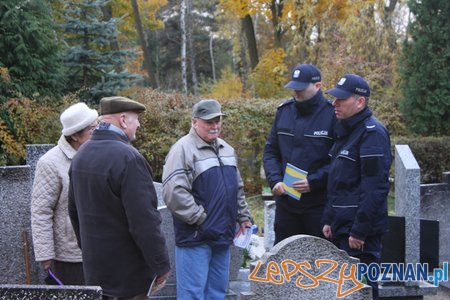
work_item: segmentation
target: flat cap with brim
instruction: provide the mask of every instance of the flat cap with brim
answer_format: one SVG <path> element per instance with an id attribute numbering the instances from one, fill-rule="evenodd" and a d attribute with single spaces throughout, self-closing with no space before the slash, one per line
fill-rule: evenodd
<path id="1" fill-rule="evenodd" d="M 138 102 L 125 97 L 117 96 L 111 97 L 105 97 L 100 100 L 100 114 L 102 115 L 109 114 L 113 114 L 123 112 L 132 111 L 140 113 L 146 110 L 146 107 L 142 104 Z"/>
<path id="2" fill-rule="evenodd" d="M 203 120 L 210 120 L 219 116 L 224 116 L 226 115 L 221 112 L 221 106 L 219 102 L 213 99 L 205 99 L 207 100 L 202 100 L 195 104 L 193 108 L 193 117 L 195 118 L 199 118 Z"/>

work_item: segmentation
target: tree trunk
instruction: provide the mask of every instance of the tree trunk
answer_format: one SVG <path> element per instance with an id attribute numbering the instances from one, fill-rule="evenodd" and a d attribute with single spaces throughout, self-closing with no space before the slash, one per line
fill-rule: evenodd
<path id="1" fill-rule="evenodd" d="M 144 59 L 144 66 L 148 74 L 150 82 L 151 87 L 155 89 L 158 87 L 155 75 L 152 71 L 151 64 L 151 54 L 148 48 L 147 40 L 143 28 L 140 16 L 139 9 L 137 2 L 137 0 L 131 0 L 134 16 L 136 29 L 138 33 L 139 39 L 140 44 L 143 51 Z"/>
<path id="2" fill-rule="evenodd" d="M 285 49 L 282 46 L 282 37 L 283 33 L 284 33 L 279 24 L 280 20 L 279 20 L 282 15 L 284 4 L 283 5 L 283 0 L 272 0 L 271 3 L 270 7 L 272 16 L 272 22 L 274 30 L 274 42 L 275 48 L 281 48 Z"/>
<path id="3" fill-rule="evenodd" d="M 252 70 L 256 67 L 259 61 L 257 47 L 254 28 L 253 23 L 251 16 L 247 14 L 241 21 L 242 28 L 245 34 L 247 40 L 248 54 L 249 52 L 250 62 Z"/>
<path id="4" fill-rule="evenodd" d="M 212 74 L 213 78 L 213 82 L 216 82 L 216 73 L 214 57 L 213 41 L 213 37 L 214 36 L 210 35 L 210 40 L 209 47 L 211 60 Z"/>
<path id="5" fill-rule="evenodd" d="M 180 11 L 180 19 L 181 41 L 181 62 L 182 88 L 185 95 L 187 95 L 188 91 L 187 82 L 187 74 L 186 53 L 187 40 L 186 27 L 186 10 L 187 12 L 186 1 L 188 0 L 181 0 Z"/>
<path id="6" fill-rule="evenodd" d="M 243 91 L 247 90 L 248 88 L 248 65 L 246 56 L 244 36 L 241 33 L 240 38 L 240 45 L 239 56 L 236 62 L 236 66 L 238 74 L 242 81 L 243 85 Z M 241 30 L 243 30 L 242 27 Z"/>
<path id="7" fill-rule="evenodd" d="M 194 95 L 198 95 L 198 82 L 196 70 L 196 61 L 195 57 L 196 55 L 193 42 L 193 38 L 192 29 L 194 25 L 191 13 L 192 10 L 191 7 L 192 4 L 190 0 L 186 0 L 187 2 L 187 9 L 186 13 L 187 23 L 188 24 L 187 29 L 187 39 L 189 50 L 189 57 L 192 83 L 194 91 Z"/>

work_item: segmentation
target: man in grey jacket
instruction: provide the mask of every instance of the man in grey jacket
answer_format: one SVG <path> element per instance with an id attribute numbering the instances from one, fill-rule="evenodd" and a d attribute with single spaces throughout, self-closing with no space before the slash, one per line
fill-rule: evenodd
<path id="1" fill-rule="evenodd" d="M 174 144 L 166 158 L 163 174 L 163 194 L 164 200 L 174 216 L 174 225 L 176 241 L 177 291 L 177 299 L 224 299 L 227 291 L 230 253 L 230 247 L 236 232 L 237 222 L 242 233 L 251 227 L 251 219 L 245 199 L 243 188 L 243 182 L 237 167 L 237 160 L 234 149 L 219 137 L 221 128 L 222 118 L 221 105 L 215 100 L 202 100 L 193 107 L 192 127 L 189 133 Z"/>
<path id="2" fill-rule="evenodd" d="M 93 132 L 92 139 L 82 147 L 74 158 L 69 172 L 71 180 L 69 196 L 69 211 L 74 228 L 82 250 L 86 284 L 101 286 L 106 299 L 147 299 L 146 295 L 152 281 L 156 277 L 156 284 L 163 284 L 168 275 L 170 265 L 164 237 L 160 228 L 161 218 L 157 208 L 157 198 L 153 182 L 151 168 L 145 159 L 129 142 L 135 139 L 135 134 L 140 124 L 138 119 L 139 113 L 145 111 L 145 106 L 135 101 L 122 97 L 107 97 L 100 100 L 102 120 L 97 129 Z"/>

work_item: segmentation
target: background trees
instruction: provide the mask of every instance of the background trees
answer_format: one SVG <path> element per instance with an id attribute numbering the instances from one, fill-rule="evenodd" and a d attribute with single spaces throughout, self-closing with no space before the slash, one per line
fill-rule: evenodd
<path id="1" fill-rule="evenodd" d="M 87 93 L 80 96 L 89 101 L 97 101 L 103 96 L 115 94 L 119 91 L 127 89 L 133 83 L 139 82 L 139 76 L 131 74 L 124 68 L 125 61 L 135 57 L 133 52 L 119 49 L 117 23 L 121 20 L 111 16 L 107 6 L 109 1 L 103 0 L 85 0 L 81 1 L 66 1 L 63 10 L 64 23 L 61 25 L 64 32 L 64 44 L 68 47 L 62 57 L 68 78 L 69 87 L 66 91 L 73 92 L 82 89 L 86 89 Z"/>
<path id="2" fill-rule="evenodd" d="M 144 136 L 150 139 L 138 146 L 142 152 L 157 156 L 153 162 L 157 165 L 176 136 L 158 137 L 164 133 L 175 135 L 169 127 L 177 128 L 176 135 L 184 130 L 186 125 L 176 124 L 161 125 L 165 120 L 186 121 L 170 114 L 176 111 L 188 112 L 194 100 L 191 96 L 217 98 L 236 113 L 247 111 L 251 118 L 242 122 L 236 117 L 230 118 L 242 133 L 233 132 L 229 137 L 253 138 L 240 143 L 246 147 L 240 154 L 252 156 L 244 163 L 250 166 L 258 159 L 265 127 L 258 120 L 260 115 L 270 119 L 276 105 L 292 95 L 283 87 L 290 75 L 290 69 L 299 63 L 313 63 L 322 70 L 323 90 L 332 87 L 341 75 L 349 72 L 358 73 L 368 80 L 373 91 L 370 103 L 376 114 L 387 126 L 393 136 L 434 135 L 448 136 L 450 103 L 449 56 L 449 2 L 443 0 L 193 0 L 3 0 L 0 6 L 0 163 L 20 160 L 24 144 L 32 141 L 53 143 L 58 122 L 57 115 L 68 104 L 81 100 L 95 103 L 101 95 L 120 94 L 158 105 L 155 114 L 165 111 L 161 122 L 151 123 L 152 128 L 141 127 Z M 184 28 L 181 23 L 182 3 L 186 3 L 184 13 Z M 255 163 L 250 174 L 258 174 Z M 133 74 L 138 74 L 145 80 L 139 81 Z M 261 113 L 255 105 L 265 107 Z M 258 125 L 254 131 L 249 123 Z M 251 102 L 249 110 L 242 108 Z"/>
<path id="3" fill-rule="evenodd" d="M 5 0 L 0 2 L 0 50 L 0 95 L 0 103 L 6 102 L 8 98 L 19 96 L 32 97 L 40 102 L 47 97 L 61 94 L 65 79 L 60 67 L 61 63 L 58 54 L 58 49 L 54 27 L 52 12 L 45 0 L 27 1 Z"/>
<path id="4" fill-rule="evenodd" d="M 413 132 L 425 135 L 448 135 L 450 130 L 450 23 L 449 19 L 450 13 L 450 2 L 443 0 L 428 0 L 419 2 L 409 0 L 408 4 L 412 14 L 412 21 L 408 27 L 410 37 L 402 43 L 403 52 L 400 66 L 402 81 L 403 100 L 401 108 Z"/>

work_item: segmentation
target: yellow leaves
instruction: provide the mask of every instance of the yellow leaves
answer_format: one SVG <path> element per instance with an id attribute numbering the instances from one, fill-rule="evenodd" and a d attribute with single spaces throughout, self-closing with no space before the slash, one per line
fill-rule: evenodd
<path id="1" fill-rule="evenodd" d="M 3 81 L 7 82 L 7 83 L 11 81 L 11 78 L 10 77 L 8 68 L 4 67 L 0 67 L 0 77 Z"/>
<path id="2" fill-rule="evenodd" d="M 231 13 L 237 15 L 241 18 L 245 17 L 247 15 L 252 15 L 260 11 L 264 5 L 264 4 L 269 1 L 259 0 L 220 0 L 219 4 L 222 8 Z"/>
<path id="3" fill-rule="evenodd" d="M 0 120 L 0 144 L 10 161 L 22 160 L 25 156 L 25 145 L 31 143 L 51 143 L 55 142 L 60 133 L 58 118 L 59 114 L 55 109 L 54 105 L 38 103 L 27 98 L 11 98 L 0 107 L 2 111 L 2 117 Z"/>
<path id="4" fill-rule="evenodd" d="M 221 76 L 220 80 L 215 83 L 211 86 L 210 91 L 206 96 L 216 99 L 220 101 L 226 99 L 238 99 L 244 97 L 249 97 L 249 95 L 244 93 L 243 84 L 241 80 L 237 75 L 232 72 L 230 68 L 226 68 L 221 72 Z"/>
<path id="5" fill-rule="evenodd" d="M 19 157 L 25 157 L 25 143 L 22 142 L 24 141 L 17 141 L 14 136 L 10 131 L 3 120 L 0 119 L 0 141 L 2 142 L 1 146 L 2 148 L 7 154 Z"/>
<path id="6" fill-rule="evenodd" d="M 286 80 L 286 73 L 288 69 L 284 62 L 286 55 L 283 49 L 278 48 L 267 51 L 260 60 L 254 71 L 252 72 L 251 77 L 255 88 L 255 92 L 258 97 L 265 98 L 273 97 L 279 95 L 282 90 L 282 86 Z"/>
<path id="7" fill-rule="evenodd" d="M 156 30 L 164 27 L 164 23 L 159 18 L 158 20 L 157 15 L 158 11 L 168 3 L 168 0 L 137 0 L 138 5 L 142 22 L 144 29 Z M 131 35 L 136 35 L 135 22 L 134 23 L 133 10 L 131 5 L 131 1 L 127 0 L 115 0 L 112 2 L 113 16 L 116 17 L 121 17 L 125 16 L 122 22 L 119 23 L 119 28 L 120 32 L 124 34 L 124 36 Z"/>

